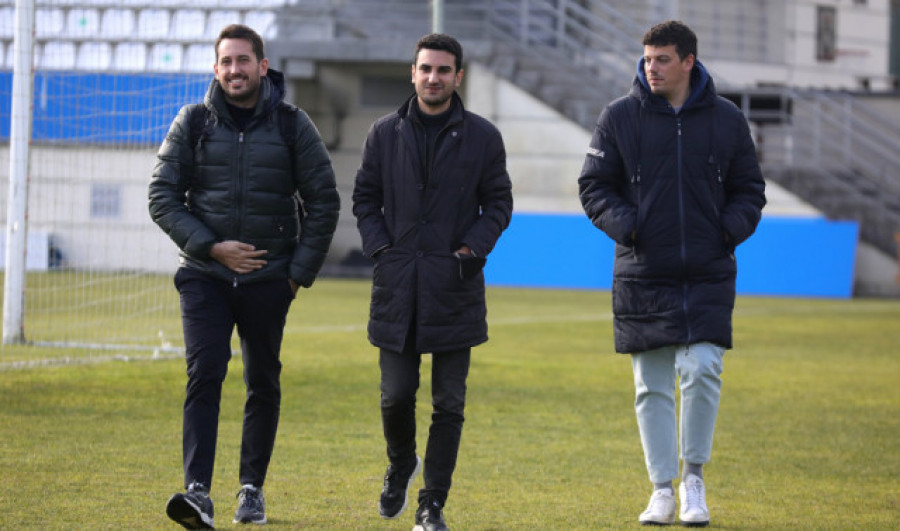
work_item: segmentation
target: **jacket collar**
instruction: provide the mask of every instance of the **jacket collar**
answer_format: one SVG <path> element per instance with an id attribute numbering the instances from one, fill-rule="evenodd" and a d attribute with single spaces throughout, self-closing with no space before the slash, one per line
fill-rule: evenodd
<path id="1" fill-rule="evenodd" d="M 710 104 L 716 93 L 714 83 L 706 68 L 699 60 L 695 60 L 694 66 L 691 72 L 690 86 L 691 92 L 681 109 L 704 106 Z M 661 96 L 653 94 L 647 81 L 644 69 L 644 59 L 642 56 L 637 63 L 637 73 L 633 81 L 630 95 L 642 101 L 643 105 L 652 108 L 669 108 L 668 102 Z"/>
<path id="2" fill-rule="evenodd" d="M 415 123 L 420 123 L 415 107 L 417 104 L 417 94 L 412 94 L 397 111 L 398 115 L 405 120 L 409 120 Z M 452 112 L 448 119 L 448 125 L 460 122 L 464 119 L 465 111 L 461 97 L 454 91 L 451 97 L 453 102 L 451 105 Z"/>

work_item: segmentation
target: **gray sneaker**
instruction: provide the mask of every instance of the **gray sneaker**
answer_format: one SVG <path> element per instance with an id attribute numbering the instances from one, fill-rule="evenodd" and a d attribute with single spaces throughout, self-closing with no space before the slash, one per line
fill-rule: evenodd
<path id="1" fill-rule="evenodd" d="M 177 493 L 170 498 L 166 506 L 166 513 L 173 520 L 188 529 L 214 528 L 213 520 L 214 514 L 213 503 L 209 496 L 209 491 L 206 485 L 199 483 L 192 483 L 184 493 Z"/>
<path id="2" fill-rule="evenodd" d="M 267 523 L 267 518 L 265 512 L 265 502 L 261 488 L 258 488 L 248 484 L 243 486 L 237 495 L 238 501 L 238 506 L 232 523 L 250 523 L 263 525 Z"/>

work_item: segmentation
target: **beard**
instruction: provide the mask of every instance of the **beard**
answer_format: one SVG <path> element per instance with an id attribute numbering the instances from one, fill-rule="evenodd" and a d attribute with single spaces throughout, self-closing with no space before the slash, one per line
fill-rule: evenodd
<path id="1" fill-rule="evenodd" d="M 236 89 L 232 88 L 230 82 L 220 83 L 223 90 L 228 99 L 233 103 L 238 104 L 250 101 L 255 101 L 259 94 L 261 82 L 259 78 L 254 79 L 244 76 L 231 77 L 228 81 L 236 79 L 243 81 L 243 87 Z"/>
<path id="2" fill-rule="evenodd" d="M 446 104 L 452 97 L 454 91 L 453 87 L 449 89 L 445 86 L 441 86 L 439 92 L 430 92 L 427 85 L 420 88 L 417 87 L 417 93 L 419 101 L 426 106 L 430 108 L 438 108 Z"/>

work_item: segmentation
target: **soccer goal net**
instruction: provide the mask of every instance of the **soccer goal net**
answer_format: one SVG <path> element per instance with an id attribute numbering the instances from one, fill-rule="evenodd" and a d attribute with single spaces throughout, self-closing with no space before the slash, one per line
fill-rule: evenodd
<path id="1" fill-rule="evenodd" d="M 146 192 L 157 150 L 180 106 L 201 101 L 212 76 L 215 37 L 223 26 L 260 16 L 259 5 L 211 2 L 190 9 L 176 4 L 119 0 L 100 2 L 39 2 L 23 7 L 10 0 L 0 1 L 0 221 L 0 244 L 6 249 L 8 198 L 10 191 L 11 127 L 16 9 L 34 9 L 32 128 L 30 137 L 27 206 L 27 248 L 24 287 L 24 336 L 27 343 L 79 347 L 84 351 L 179 349 L 182 343 L 178 296 L 172 284 L 172 274 L 178 265 L 177 248 L 149 218 Z"/>

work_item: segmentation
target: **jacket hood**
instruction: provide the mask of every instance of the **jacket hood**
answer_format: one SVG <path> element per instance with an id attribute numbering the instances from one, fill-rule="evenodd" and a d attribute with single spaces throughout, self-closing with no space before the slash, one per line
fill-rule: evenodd
<path id="1" fill-rule="evenodd" d="M 704 100 L 706 95 L 710 93 L 715 95 L 715 89 L 713 81 L 706 68 L 699 60 L 695 60 L 694 66 L 691 72 L 690 81 L 691 93 L 681 108 L 686 108 L 695 105 Z M 637 74 L 634 80 L 631 95 L 635 96 L 642 100 L 648 99 L 652 104 L 667 104 L 664 98 L 653 94 L 648 83 L 644 69 L 645 58 L 641 57 L 637 63 Z"/>
<path id="2" fill-rule="evenodd" d="M 266 75 L 261 78 L 260 89 L 260 96 L 257 102 L 254 115 L 265 114 L 272 111 L 285 96 L 285 79 L 283 73 L 270 67 Z M 227 115 L 224 92 L 217 80 L 213 77 L 204 99 L 204 104 L 214 113 L 220 115 Z"/>

